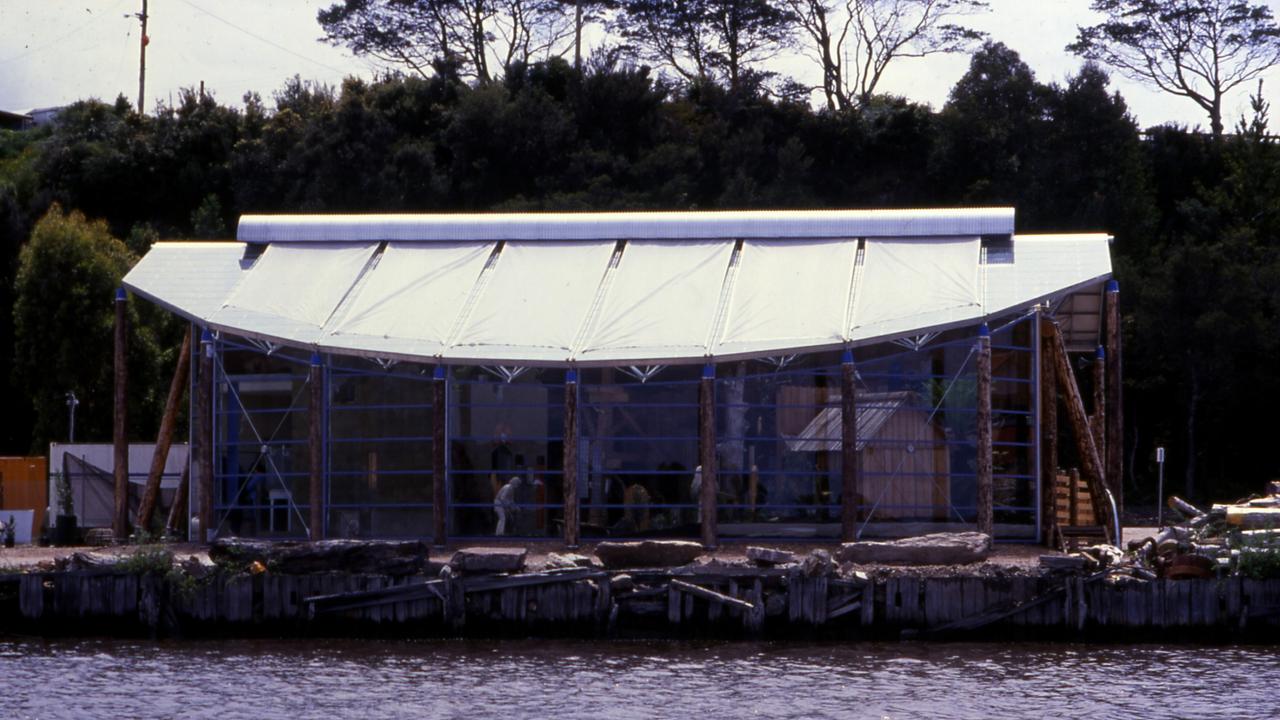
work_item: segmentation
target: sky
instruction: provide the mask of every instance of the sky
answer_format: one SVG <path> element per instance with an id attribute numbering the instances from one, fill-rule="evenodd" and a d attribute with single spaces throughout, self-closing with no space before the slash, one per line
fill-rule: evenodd
<path id="1" fill-rule="evenodd" d="M 158 101 L 170 101 L 183 87 L 198 87 L 201 82 L 223 103 L 238 105 L 246 91 L 256 91 L 267 101 L 293 75 L 335 85 L 349 75 L 371 78 L 379 66 L 321 41 L 315 13 L 338 0 L 150 0 L 145 105 L 150 112 Z M 120 93 L 137 102 L 140 23 L 134 15 L 141 10 L 141 0 L 0 0 L 0 109 L 14 111 L 54 106 L 93 96 L 110 102 Z M 966 18 L 966 22 L 1019 52 L 1041 82 L 1062 82 L 1079 70 L 1081 61 L 1063 48 L 1074 39 L 1077 27 L 1095 21 L 1087 0 L 989 0 L 991 11 Z M 881 89 L 941 108 L 951 87 L 967 69 L 968 55 L 945 55 L 894 62 Z M 1112 84 L 1123 95 L 1141 127 L 1170 122 L 1207 127 L 1207 117 L 1193 102 L 1158 92 L 1113 73 Z M 1226 98 L 1224 118 L 1229 126 L 1249 111 L 1248 94 L 1257 88 L 1252 84 Z M 1280 67 L 1265 75 L 1269 97 L 1280 87 Z M 811 69 L 793 60 L 776 68 L 793 75 Z M 1264 0 L 1275 7 L 1280 15 L 1280 0 Z"/>

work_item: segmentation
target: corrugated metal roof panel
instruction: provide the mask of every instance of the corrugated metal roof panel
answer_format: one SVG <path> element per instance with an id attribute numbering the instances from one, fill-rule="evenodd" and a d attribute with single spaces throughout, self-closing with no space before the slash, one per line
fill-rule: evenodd
<path id="1" fill-rule="evenodd" d="M 857 425 L 857 450 L 862 451 L 869 440 L 874 440 L 891 417 L 916 396 L 907 390 L 881 393 L 858 393 L 855 402 Z M 828 407 L 822 409 L 795 438 L 786 441 L 788 450 L 795 452 L 837 451 L 841 449 L 843 413 L 840 407 Z M 838 394 L 828 402 L 839 404 L 842 400 Z"/>

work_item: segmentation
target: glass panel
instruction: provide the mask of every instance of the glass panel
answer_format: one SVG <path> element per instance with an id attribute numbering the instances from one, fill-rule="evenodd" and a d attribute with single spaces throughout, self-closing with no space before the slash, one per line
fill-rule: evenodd
<path id="1" fill-rule="evenodd" d="M 656 378 L 643 383 L 611 368 L 585 374 L 579 397 L 580 432 L 580 531 L 582 537 L 668 536 L 695 537 L 700 533 L 697 495 L 701 478 L 695 475 L 698 459 L 698 367 L 664 368 Z"/>
<path id="2" fill-rule="evenodd" d="M 563 481 L 562 477 L 564 410 L 563 370 L 529 369 L 508 383 L 482 368 L 455 368 L 450 387 L 450 518 L 452 535 L 464 537 L 482 536 L 563 537 Z"/>
<path id="3" fill-rule="evenodd" d="M 838 536 L 841 507 L 841 431 L 839 366 L 771 372 L 769 365 L 754 361 L 721 366 L 717 387 L 717 452 L 719 460 L 719 532 L 726 537 L 787 537 Z"/>
<path id="4" fill-rule="evenodd" d="M 432 534 L 433 464 L 433 408 L 432 367 L 413 363 L 397 363 L 385 369 L 363 358 L 332 357 L 328 393 L 328 537 L 423 537 Z"/>
<path id="5" fill-rule="evenodd" d="M 309 358 L 300 357 L 298 353 L 282 350 L 269 354 L 241 339 L 219 340 L 215 388 L 215 441 L 214 464 L 215 525 L 218 536 L 306 537 L 309 518 L 308 392 Z"/>

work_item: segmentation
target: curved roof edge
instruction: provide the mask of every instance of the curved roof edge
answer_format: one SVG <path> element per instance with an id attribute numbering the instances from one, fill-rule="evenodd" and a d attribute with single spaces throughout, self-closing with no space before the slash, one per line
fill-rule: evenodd
<path id="1" fill-rule="evenodd" d="M 747 239 L 787 238 L 792 239 L 872 237 L 933 237 L 945 235 L 1013 235 L 1015 210 L 1011 207 L 981 208 L 838 210 L 790 210 L 603 213 L 419 214 L 243 215 L 238 225 L 237 240 L 248 243 L 387 241 L 546 240 L 597 240 L 660 239 L 685 240 L 736 238 Z"/>

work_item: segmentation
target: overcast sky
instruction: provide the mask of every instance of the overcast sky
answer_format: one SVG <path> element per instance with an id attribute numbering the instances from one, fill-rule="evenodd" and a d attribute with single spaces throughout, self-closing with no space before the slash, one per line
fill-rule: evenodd
<path id="1" fill-rule="evenodd" d="M 146 90 L 148 112 L 158 101 L 176 97 L 179 88 L 198 86 L 201 81 L 224 103 L 238 104 L 246 91 L 258 91 L 266 101 L 291 75 L 336 84 L 349 75 L 371 77 L 375 66 L 318 40 L 322 33 L 315 19 L 317 11 L 337 0 L 150 0 Z M 64 104 L 91 96 L 111 101 L 120 93 L 137 102 L 139 21 L 130 14 L 139 12 L 142 0 L 0 0 L 0 109 L 20 110 Z M 1043 82 L 1061 82 L 1079 69 L 1080 61 L 1062 49 L 1075 37 L 1076 26 L 1093 21 L 1088 0 L 990 0 L 991 12 L 969 18 L 968 23 L 1018 51 Z M 891 67 L 883 89 L 941 108 L 951 87 L 967 68 L 968 56 L 954 55 L 902 61 Z M 1141 126 L 1170 122 L 1208 126 L 1203 112 L 1189 101 L 1155 92 L 1114 75 L 1112 85 L 1122 93 Z M 1248 110 L 1249 87 L 1229 97 L 1225 105 L 1227 126 Z M 1270 97 L 1280 88 L 1280 68 L 1266 75 Z M 809 68 L 789 64 L 785 69 L 793 74 Z"/>

